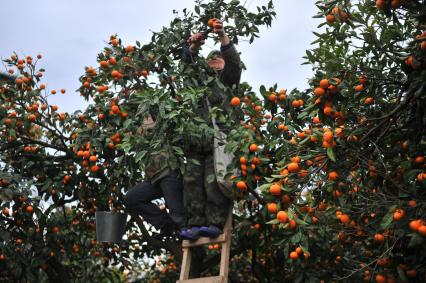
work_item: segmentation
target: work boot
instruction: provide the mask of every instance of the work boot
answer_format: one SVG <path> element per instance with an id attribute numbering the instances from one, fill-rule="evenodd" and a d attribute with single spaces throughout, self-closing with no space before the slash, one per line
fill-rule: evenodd
<path id="1" fill-rule="evenodd" d="M 199 239 L 200 236 L 199 231 L 199 227 L 193 227 L 189 229 L 182 229 L 180 233 L 180 237 L 185 240 L 189 240 L 194 241 L 198 239 Z"/>
<path id="2" fill-rule="evenodd" d="M 211 225 L 209 226 L 204 226 L 200 227 L 200 228 L 199 232 L 202 237 L 206 237 L 215 238 L 222 234 L 222 230 L 217 227 L 218 226 Z"/>

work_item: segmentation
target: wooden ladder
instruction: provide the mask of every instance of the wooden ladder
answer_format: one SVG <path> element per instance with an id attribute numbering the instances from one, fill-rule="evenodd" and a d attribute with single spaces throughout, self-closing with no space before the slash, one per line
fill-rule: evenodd
<path id="1" fill-rule="evenodd" d="M 232 214 L 233 206 L 230 206 L 228 213 L 227 218 L 225 225 L 223 229 L 223 233 L 216 238 L 202 237 L 195 241 L 183 240 L 182 245 L 183 252 L 183 256 L 180 277 L 177 283 L 228 283 L 229 262 L 231 245 L 232 233 Z M 191 279 L 188 279 L 189 275 L 190 268 L 191 262 L 191 252 L 189 248 L 208 244 L 212 244 L 214 243 L 222 243 L 221 256 L 220 267 L 220 271 L 219 276 L 204 277 Z"/>

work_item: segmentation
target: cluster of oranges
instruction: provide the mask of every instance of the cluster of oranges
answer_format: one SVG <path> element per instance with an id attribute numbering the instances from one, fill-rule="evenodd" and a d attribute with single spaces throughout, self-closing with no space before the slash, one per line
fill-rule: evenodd
<path id="1" fill-rule="evenodd" d="M 118 145 L 121 141 L 120 133 L 116 133 L 110 138 L 111 140 L 107 145 L 108 148 L 111 149 L 115 149 L 117 143 Z"/>
<path id="2" fill-rule="evenodd" d="M 296 247 L 296 249 L 289 254 L 290 259 L 295 260 L 299 259 L 299 257 L 303 255 L 305 259 L 308 259 L 310 255 L 308 252 L 303 252 L 303 249 L 300 247 Z"/>
<path id="3" fill-rule="evenodd" d="M 421 236 L 426 237 L 426 225 L 425 221 L 424 221 L 420 219 L 417 219 L 410 221 L 409 226 L 410 229 L 415 232 L 418 232 Z"/>
<path id="4" fill-rule="evenodd" d="M 95 163 L 98 161 L 98 157 L 95 155 L 91 153 L 90 144 L 91 143 L 86 143 L 85 145 L 80 148 L 80 150 L 78 150 L 76 154 L 78 158 L 82 158 L 82 166 L 88 170 L 92 171 L 93 172 L 97 172 L 100 168 L 101 167 Z"/>
<path id="5" fill-rule="evenodd" d="M 337 7 L 334 7 L 331 11 L 326 17 L 326 21 L 331 24 L 335 22 L 337 17 L 338 20 L 342 22 L 347 22 L 349 18 L 349 16 L 348 14 Z"/>
<path id="6" fill-rule="evenodd" d="M 376 7 L 380 10 L 384 9 L 388 6 L 390 6 L 390 8 L 395 9 L 399 8 L 401 5 L 401 0 L 376 0 Z"/>

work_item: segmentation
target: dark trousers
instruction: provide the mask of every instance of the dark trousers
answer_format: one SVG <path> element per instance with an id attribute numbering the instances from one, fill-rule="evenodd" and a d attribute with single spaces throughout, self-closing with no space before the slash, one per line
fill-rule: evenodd
<path id="1" fill-rule="evenodd" d="M 157 229 L 161 229 L 164 225 L 175 224 L 180 228 L 184 226 L 185 217 L 184 212 L 182 190 L 182 181 L 176 172 L 172 172 L 172 173 L 162 178 L 153 184 L 147 181 L 138 184 L 128 191 L 125 197 L 126 206 L 129 211 L 142 215 L 145 221 L 153 225 Z M 151 202 L 152 200 L 161 198 L 164 197 L 166 206 L 169 210 L 169 214 L 164 210 L 159 209 L 157 205 Z"/>
<path id="2" fill-rule="evenodd" d="M 187 217 L 187 226 L 203 226 L 214 225 L 222 229 L 226 221 L 230 200 L 223 194 L 218 185 L 215 177 L 213 153 L 209 152 L 210 153 L 199 153 L 201 154 L 191 153 L 187 154 L 188 161 L 187 168 L 184 178 L 184 201 Z M 193 159 L 197 160 L 200 165 L 195 164 L 188 159 Z"/>

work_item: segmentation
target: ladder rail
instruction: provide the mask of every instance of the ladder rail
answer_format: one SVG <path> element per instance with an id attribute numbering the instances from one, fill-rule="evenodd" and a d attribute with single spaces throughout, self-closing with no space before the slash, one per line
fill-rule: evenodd
<path id="1" fill-rule="evenodd" d="M 180 277 L 177 283 L 196 283 L 200 282 L 207 283 L 228 283 L 229 265 L 231 244 L 232 234 L 232 222 L 233 204 L 229 208 L 226 222 L 223 228 L 223 233 L 216 238 L 201 237 L 197 240 L 192 242 L 188 240 L 184 240 L 182 243 L 182 247 L 183 253 Z M 222 243 L 221 255 L 220 268 L 219 276 L 197 278 L 189 279 L 189 274 L 191 262 L 191 253 L 190 248 L 202 245 L 210 244 L 213 243 Z"/>

